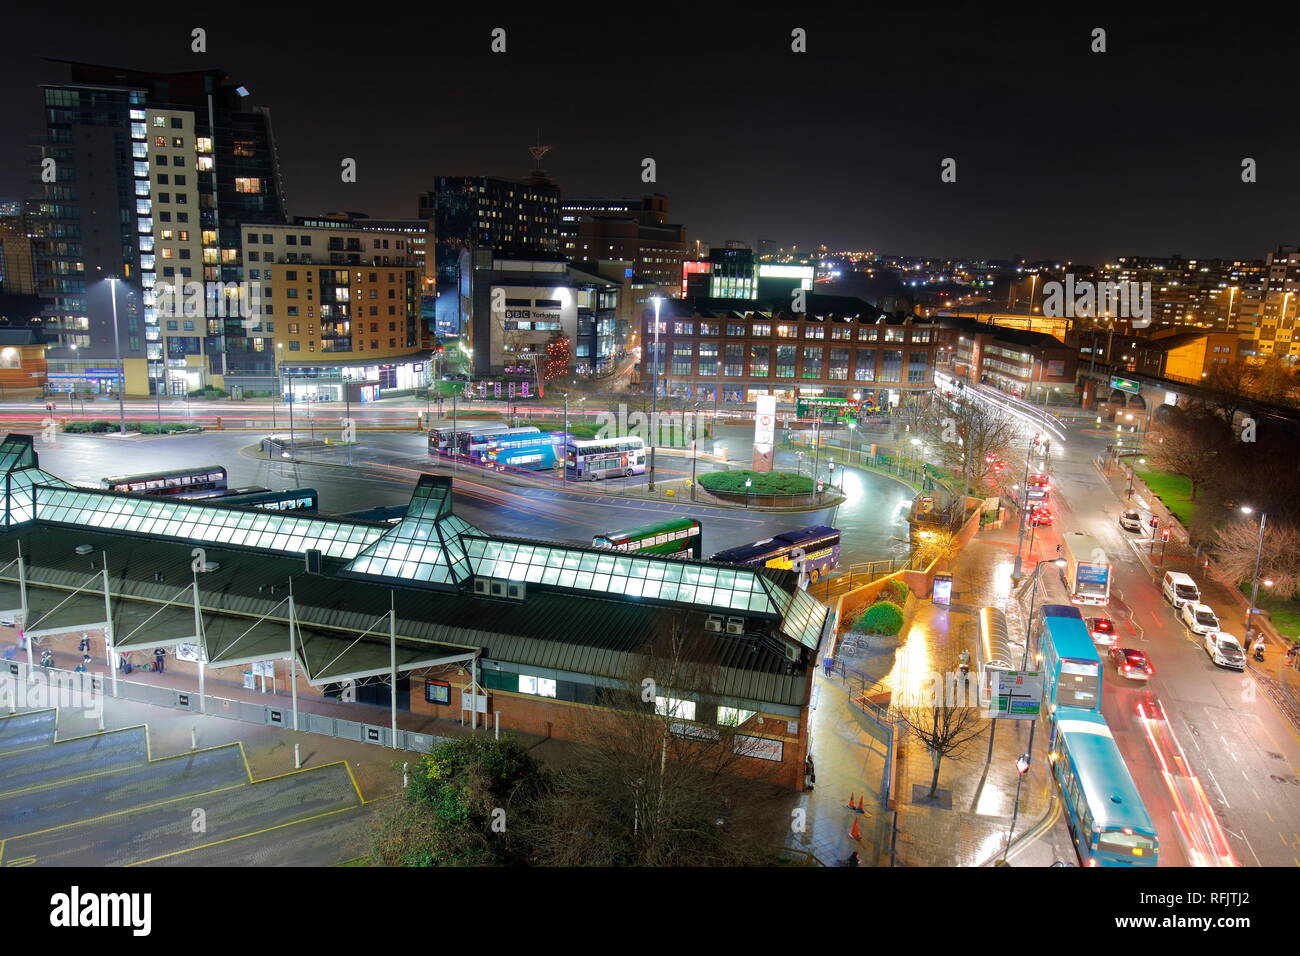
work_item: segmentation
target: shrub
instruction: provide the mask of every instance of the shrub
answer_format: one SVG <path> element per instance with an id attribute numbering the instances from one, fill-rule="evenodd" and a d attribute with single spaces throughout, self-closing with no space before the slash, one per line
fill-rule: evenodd
<path id="1" fill-rule="evenodd" d="M 228 393 L 223 389 L 212 386 L 205 386 L 199 389 L 193 390 L 188 393 L 189 397 L 198 398 L 221 398 L 228 397 Z"/>
<path id="2" fill-rule="evenodd" d="M 904 615 L 901 607 L 889 601 L 879 601 L 866 609 L 855 623 L 855 630 L 872 634 L 895 636 L 901 631 L 904 621 Z"/>
<path id="3" fill-rule="evenodd" d="M 910 592 L 908 585 L 903 580 L 895 579 L 885 585 L 878 596 L 879 600 L 889 601 L 900 606 L 904 605 Z"/>
<path id="4" fill-rule="evenodd" d="M 699 485 L 707 489 L 728 493 L 746 494 L 745 480 L 750 479 L 753 483 L 747 491 L 752 494 L 806 494 L 814 491 L 813 482 L 810 477 L 786 472 L 757 472 L 749 470 L 737 470 L 724 472 L 710 472 L 699 475 Z"/>

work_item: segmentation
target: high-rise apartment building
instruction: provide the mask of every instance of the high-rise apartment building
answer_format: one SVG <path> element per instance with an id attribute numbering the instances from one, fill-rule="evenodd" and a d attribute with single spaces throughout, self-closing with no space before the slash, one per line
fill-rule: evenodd
<path id="1" fill-rule="evenodd" d="M 462 335 L 467 317 L 464 306 L 468 293 L 468 260 L 462 254 L 475 248 L 492 249 L 497 256 L 527 258 L 549 257 L 560 258 L 559 219 L 559 189 L 543 176 L 534 175 L 528 182 L 481 176 L 436 176 L 432 190 L 419 196 L 419 219 L 432 221 L 435 237 L 435 275 L 438 291 L 436 330 L 440 336 Z"/>
<path id="2" fill-rule="evenodd" d="M 1300 246 L 1282 246 L 1267 256 L 1265 283 L 1259 299 L 1249 351 L 1258 357 L 1279 356 L 1300 357 L 1300 338 L 1296 334 L 1297 311 L 1300 307 L 1300 256 Z"/>
<path id="3" fill-rule="evenodd" d="M 226 374 L 269 373 L 272 366 L 249 345 L 244 317 L 228 313 L 229 291 L 216 284 L 238 281 L 240 224 L 284 221 L 284 209 L 269 113 L 248 103 L 248 90 L 232 84 L 221 70 L 158 73 L 67 62 L 68 81 L 42 87 L 47 123 L 38 172 L 45 189 L 32 226 L 32 249 L 37 291 L 45 299 L 45 326 L 56 343 L 49 353 L 51 382 L 56 388 L 106 390 L 124 385 L 127 394 L 149 394 L 168 390 L 168 365 L 179 351 L 197 350 L 200 385 L 222 386 Z M 180 344 L 171 343 L 159 307 L 160 297 L 165 303 L 189 302 L 182 319 L 193 328 L 179 330 Z M 126 381 L 119 384 L 115 355 L 120 347 Z"/>

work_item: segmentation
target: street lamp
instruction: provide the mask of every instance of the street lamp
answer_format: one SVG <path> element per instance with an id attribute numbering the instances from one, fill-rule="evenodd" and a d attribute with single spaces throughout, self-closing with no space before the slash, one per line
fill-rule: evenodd
<path id="1" fill-rule="evenodd" d="M 1245 623 L 1245 637 L 1248 642 L 1251 638 L 1252 617 L 1257 609 L 1257 600 L 1260 568 L 1267 514 L 1261 510 L 1259 518 L 1256 559 L 1252 581 L 1252 587 L 1250 607 L 1247 612 Z M 1242 506 L 1239 510 L 1248 515 L 1253 513 L 1253 509 L 1249 506 Z"/>
<path id="2" fill-rule="evenodd" d="M 115 277 L 108 277 L 105 281 L 110 282 L 115 356 L 117 367 L 117 382 L 119 406 L 119 422 L 120 434 L 126 435 L 124 409 L 124 367 L 121 353 L 118 326 L 117 298 L 116 293 L 117 285 L 122 279 Z"/>
<path id="3" fill-rule="evenodd" d="M 752 486 L 752 478 L 745 478 L 746 500 L 746 508 L 749 508 L 750 498 L 750 490 Z"/>
<path id="4" fill-rule="evenodd" d="M 658 366 L 661 359 L 660 340 L 661 327 L 660 314 L 662 298 L 657 295 L 652 297 L 655 311 L 655 340 L 654 357 L 652 365 L 652 401 L 650 463 L 648 489 L 652 493 L 655 489 L 656 461 L 656 448 L 658 433 L 657 411 L 658 375 Z"/>
<path id="5" fill-rule="evenodd" d="M 563 393 L 564 411 L 564 441 L 562 479 L 562 483 L 567 483 L 567 467 L 569 435 L 568 405 L 569 401 L 569 392 Z"/>
<path id="6" fill-rule="evenodd" d="M 853 462 L 854 441 L 853 443 L 857 423 L 854 421 L 849 421 L 848 426 L 850 432 L 849 451 L 849 460 Z"/>
<path id="7" fill-rule="evenodd" d="M 1023 501 L 1021 502 L 1017 549 L 1012 576 L 1012 581 L 1018 583 L 1022 577 L 1022 547 L 1024 542 L 1025 524 L 1028 508 L 1028 479 L 1033 447 L 1039 442 L 1039 437 L 1036 433 L 1032 438 L 1027 449 L 1026 458 Z"/>

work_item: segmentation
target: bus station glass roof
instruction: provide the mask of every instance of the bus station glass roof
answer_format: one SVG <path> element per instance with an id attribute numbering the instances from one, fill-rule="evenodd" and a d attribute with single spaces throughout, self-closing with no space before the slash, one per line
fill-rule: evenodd
<path id="1" fill-rule="evenodd" d="M 461 536 L 467 533 L 479 534 L 478 530 L 452 513 L 450 483 L 438 483 L 425 476 L 418 483 L 404 518 L 352 560 L 344 570 L 353 573 L 400 579 L 409 582 L 460 585 L 470 578 L 471 573 Z"/>

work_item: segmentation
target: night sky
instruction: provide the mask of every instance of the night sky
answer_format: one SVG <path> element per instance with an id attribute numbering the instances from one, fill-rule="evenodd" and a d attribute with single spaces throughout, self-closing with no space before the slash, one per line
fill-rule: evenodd
<path id="1" fill-rule="evenodd" d="M 688 236 L 719 244 L 728 239 L 945 256 L 1054 258 L 1096 263 L 1122 254 L 1261 257 L 1280 244 L 1300 242 L 1300 126 L 1295 99 L 1295 20 L 1271 16 L 1160 19 L 1126 11 L 1059 14 L 1046 5 L 993 17 L 917 4 L 918 12 L 870 13 L 872 5 L 784 4 L 778 17 L 756 5 L 634 4 L 508 4 L 355 4 L 347 15 L 337 5 L 214 5 L 202 15 L 144 3 L 73 10 L 34 3 L 4 12 L 0 29 L 0 199 L 30 196 L 27 138 L 43 130 L 38 83 L 63 78 L 49 57 L 166 71 L 221 67 L 272 111 L 289 209 L 296 216 L 349 208 L 378 216 L 415 216 L 418 193 L 438 174 L 524 175 L 532 162 L 526 150 L 537 138 L 554 146 L 544 165 L 567 196 L 669 195 L 673 220 L 687 223 Z M 1239 164 L 1247 155 L 1259 161 L 1258 183 L 1242 184 Z M 1109 53 L 1090 54 L 1090 30 L 1107 28 Z M 191 54 L 189 30 L 208 29 L 208 54 Z M 342 157 L 358 160 L 359 182 L 339 182 Z M 506 28 L 508 53 L 489 53 L 490 30 Z M 808 54 L 790 53 L 792 28 L 808 30 Z M 958 183 L 940 183 L 940 161 L 956 158 Z M 642 157 L 657 161 L 658 183 L 640 182 Z"/>

